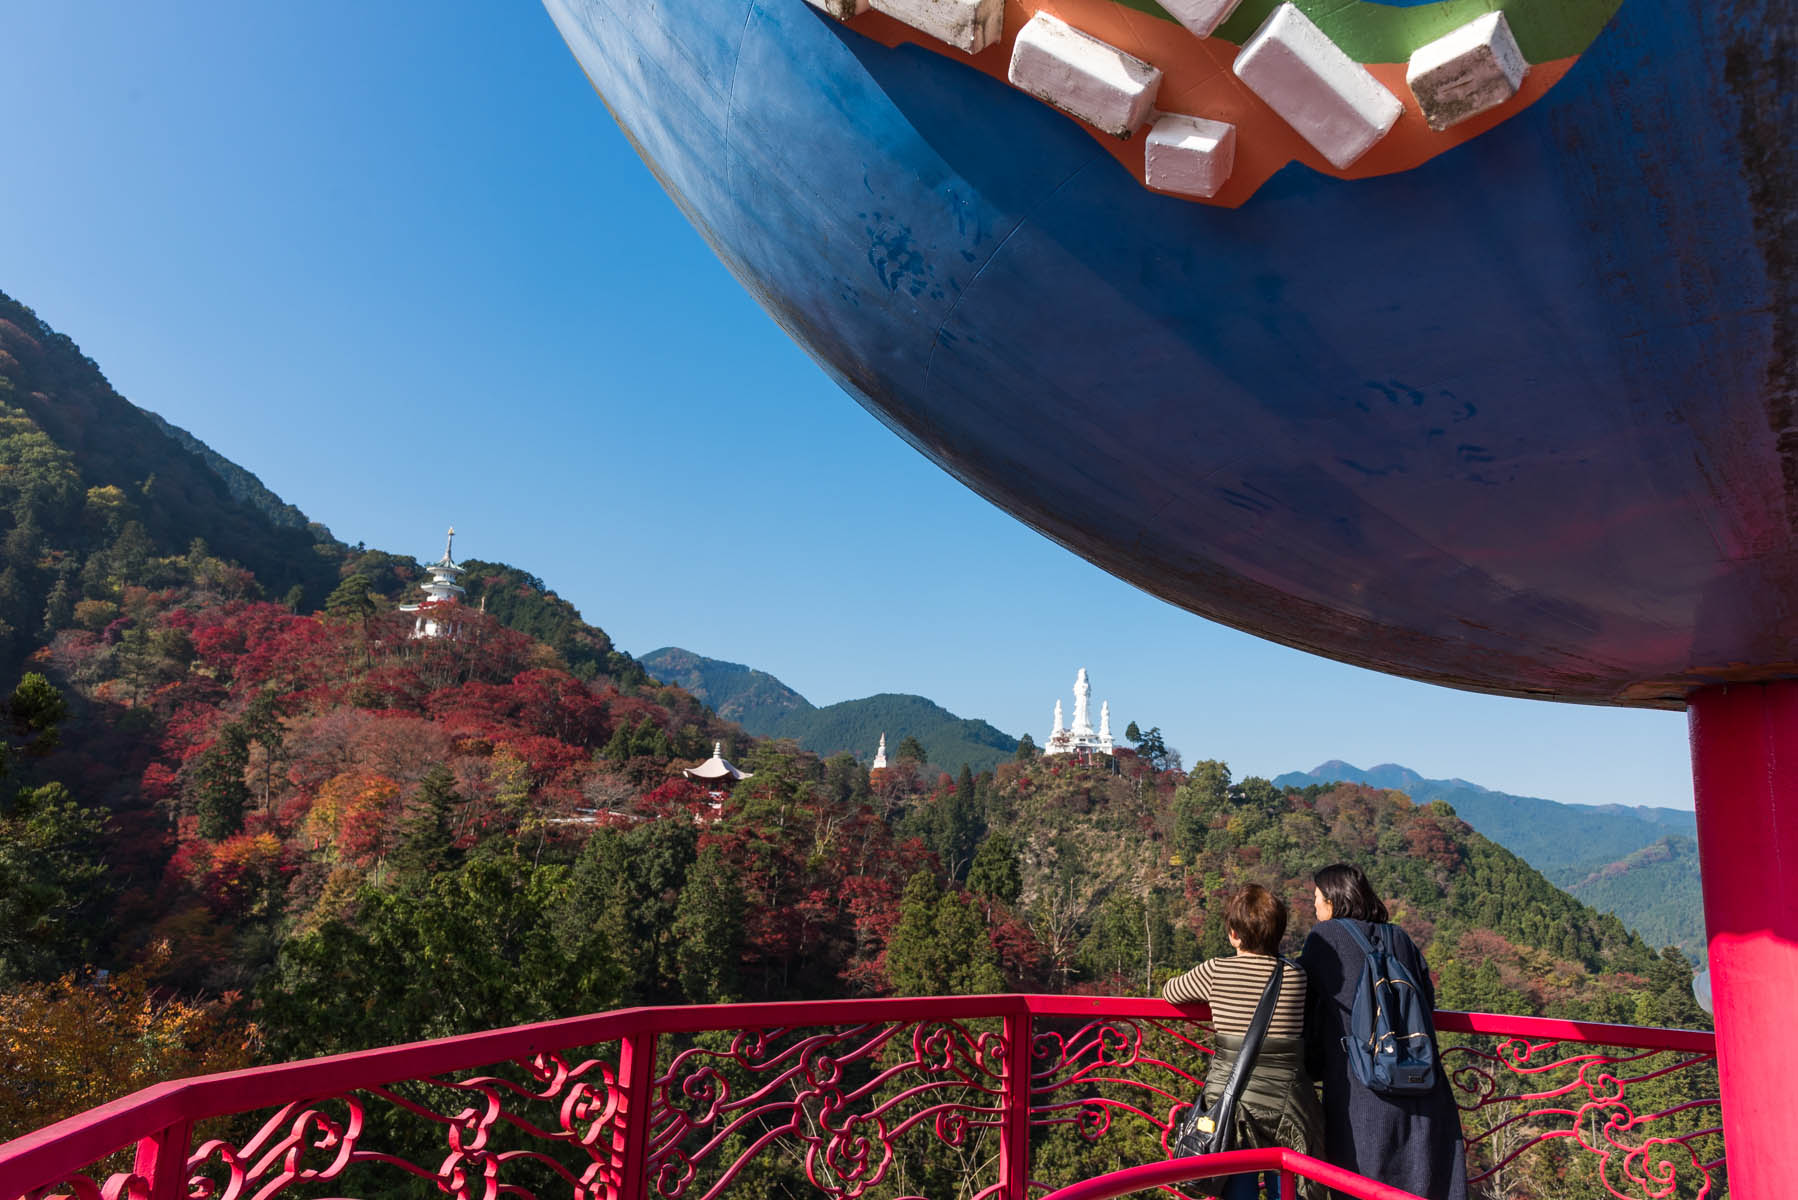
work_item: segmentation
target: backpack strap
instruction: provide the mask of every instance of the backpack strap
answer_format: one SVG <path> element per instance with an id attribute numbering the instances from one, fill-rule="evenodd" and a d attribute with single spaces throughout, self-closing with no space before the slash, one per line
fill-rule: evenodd
<path id="1" fill-rule="evenodd" d="M 1275 955 L 1273 969 L 1242 1042 L 1237 1057 L 1217 1103 L 1210 1111 L 1220 1129 L 1227 1127 L 1232 1118 L 1237 1098 L 1251 1071 L 1276 1007 L 1286 965 L 1284 956 Z"/>
<path id="2" fill-rule="evenodd" d="M 1375 948 L 1369 936 L 1374 928 L 1371 922 L 1367 931 L 1363 932 L 1360 921 L 1348 918 L 1341 918 L 1340 923 L 1365 954 L 1372 956 L 1375 952 Z M 1383 953 L 1385 949 L 1383 938 L 1380 948 Z"/>

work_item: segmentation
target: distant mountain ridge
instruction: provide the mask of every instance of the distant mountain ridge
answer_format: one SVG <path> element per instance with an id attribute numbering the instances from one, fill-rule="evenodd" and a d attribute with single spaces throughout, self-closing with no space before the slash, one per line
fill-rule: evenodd
<path id="1" fill-rule="evenodd" d="M 1310 771 L 1285 773 L 1273 781 L 1282 788 L 1299 788 L 1318 783 L 1349 782 L 1402 791 L 1419 804 L 1442 799 L 1479 832 L 1506 847 L 1577 898 L 1613 913 L 1656 945 L 1675 944 L 1690 955 L 1702 957 L 1705 945 L 1702 902 L 1697 870 L 1696 819 L 1693 812 L 1662 807 L 1572 804 L 1499 792 L 1462 779 L 1427 779 L 1409 768 L 1389 763 L 1363 770 L 1341 760 L 1329 760 Z"/>
<path id="2" fill-rule="evenodd" d="M 816 711 L 807 699 L 771 675 L 738 663 L 708 658 L 678 647 L 662 647 L 638 659 L 660 681 L 680 686 L 709 706 L 718 715 L 741 725 L 749 732 L 760 735 L 764 729 L 772 729 L 791 714 Z"/>
<path id="3" fill-rule="evenodd" d="M 932 765 L 953 772 L 965 763 L 978 772 L 1014 756 L 1019 741 L 981 719 L 962 718 L 920 695 L 885 693 L 819 708 L 771 674 L 741 664 L 708 658 L 678 647 L 663 647 L 637 660 L 657 679 L 680 686 L 707 703 L 719 715 L 738 722 L 752 735 L 792 739 L 804 748 L 826 756 L 847 750 L 865 762 L 870 760 L 883 733 L 891 754 L 906 736 L 913 736 L 926 748 Z"/>

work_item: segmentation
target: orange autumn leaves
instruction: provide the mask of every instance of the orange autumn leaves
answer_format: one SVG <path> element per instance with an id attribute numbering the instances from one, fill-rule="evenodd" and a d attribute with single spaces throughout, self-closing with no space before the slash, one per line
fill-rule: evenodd
<path id="1" fill-rule="evenodd" d="M 390 840 L 398 816 L 402 789 L 398 781 L 376 774 L 353 772 L 333 776 L 321 787 L 304 824 L 307 837 L 315 849 L 332 846 L 340 857 L 361 865 L 380 862 L 390 848 Z"/>
<path id="2" fill-rule="evenodd" d="M 148 980 L 170 953 L 166 943 L 155 948 L 144 965 L 106 981 L 82 981 L 72 974 L 47 983 L 24 983 L 0 993 L 0 1142 L 164 1080 L 242 1068 L 251 1065 L 259 1040 L 258 1027 L 238 1016 L 235 993 L 207 1001 L 180 999 L 150 986 Z"/>

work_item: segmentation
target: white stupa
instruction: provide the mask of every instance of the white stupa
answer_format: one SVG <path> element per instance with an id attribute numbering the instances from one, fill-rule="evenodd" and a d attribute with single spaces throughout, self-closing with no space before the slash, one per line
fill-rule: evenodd
<path id="1" fill-rule="evenodd" d="M 888 767 L 886 756 L 886 744 L 884 732 L 880 736 L 879 743 L 876 754 L 870 769 L 884 769 Z"/>
<path id="2" fill-rule="evenodd" d="M 458 582 L 465 569 L 453 561 L 452 551 L 454 532 L 453 525 L 448 531 L 443 559 L 426 567 L 431 579 L 421 585 L 426 597 L 419 603 L 400 606 L 400 611 L 417 614 L 412 637 L 419 638 L 454 637 L 460 632 L 460 623 L 454 619 L 454 611 L 446 611 L 446 606 L 460 606 L 467 592 Z"/>
<path id="3" fill-rule="evenodd" d="M 1091 687 L 1085 668 L 1080 668 L 1074 686 L 1075 707 L 1071 726 L 1064 727 L 1061 701 L 1056 702 L 1054 713 L 1054 727 L 1043 748 L 1043 755 L 1072 754 L 1087 756 L 1095 754 L 1113 755 L 1113 741 L 1109 726 L 1109 702 L 1102 704 L 1099 730 L 1095 731 L 1090 718 L 1090 703 Z"/>

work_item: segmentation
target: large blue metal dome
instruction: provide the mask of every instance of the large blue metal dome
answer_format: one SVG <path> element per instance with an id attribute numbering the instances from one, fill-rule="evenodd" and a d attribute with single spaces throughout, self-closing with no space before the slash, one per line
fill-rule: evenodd
<path id="1" fill-rule="evenodd" d="M 745 286 L 850 393 L 959 480 L 1107 570 L 1204 616 L 1344 661 L 1464 688 L 1607 703 L 1673 705 L 1704 683 L 1798 674 L 1795 289 L 1793 2 L 1629 1 L 1555 88 L 1495 129 L 1409 171 L 1349 181 L 1290 164 L 1235 209 L 1148 192 L 1083 126 L 985 73 L 914 45 L 890 48 L 796 0 L 546 0 L 564 38 L 652 170 Z"/>

